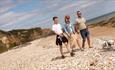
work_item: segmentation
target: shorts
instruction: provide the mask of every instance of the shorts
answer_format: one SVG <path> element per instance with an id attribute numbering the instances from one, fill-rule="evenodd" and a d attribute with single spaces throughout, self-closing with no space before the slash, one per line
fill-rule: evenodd
<path id="1" fill-rule="evenodd" d="M 81 30 L 80 31 L 81 36 L 83 39 L 87 39 L 85 38 L 89 37 L 89 33 L 88 29 L 83 29 Z"/>
<path id="2" fill-rule="evenodd" d="M 76 41 L 77 37 L 75 34 L 72 34 L 69 39 L 70 45 L 76 45 Z"/>
<path id="3" fill-rule="evenodd" d="M 68 43 L 68 39 L 64 36 L 61 36 L 57 35 L 56 38 L 56 45 L 62 45 L 64 43 Z"/>

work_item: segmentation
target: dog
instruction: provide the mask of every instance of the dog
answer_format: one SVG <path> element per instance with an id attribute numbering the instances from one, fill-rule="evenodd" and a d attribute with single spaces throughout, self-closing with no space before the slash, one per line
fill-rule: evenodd
<path id="1" fill-rule="evenodd" d="M 115 42 L 115 40 L 103 40 L 103 45 L 102 43 L 103 48 L 107 47 L 108 48 L 112 48 L 110 47 L 114 46 Z"/>

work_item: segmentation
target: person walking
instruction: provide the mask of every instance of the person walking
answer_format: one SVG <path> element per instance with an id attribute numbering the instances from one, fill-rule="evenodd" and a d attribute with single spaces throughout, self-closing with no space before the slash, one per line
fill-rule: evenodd
<path id="1" fill-rule="evenodd" d="M 55 32 L 56 36 L 56 45 L 58 45 L 60 50 L 61 56 L 64 60 L 65 57 L 63 53 L 63 49 L 62 44 L 65 44 L 66 48 L 69 50 L 68 47 L 68 39 L 64 36 L 61 24 L 58 23 L 58 17 L 56 15 L 54 18 L 53 16 L 53 21 L 54 23 L 52 27 L 52 30 Z M 73 56 L 74 56 L 74 53 L 69 51 L 70 52 L 70 55 Z"/>
<path id="2" fill-rule="evenodd" d="M 73 52 L 73 49 L 76 45 L 75 46 L 76 42 L 78 46 L 82 51 L 82 46 L 81 48 L 78 36 L 75 31 L 74 26 L 71 22 L 70 19 L 71 19 L 69 15 L 66 15 L 65 17 L 65 21 L 64 30 L 66 33 L 70 42 L 70 46 Z"/>

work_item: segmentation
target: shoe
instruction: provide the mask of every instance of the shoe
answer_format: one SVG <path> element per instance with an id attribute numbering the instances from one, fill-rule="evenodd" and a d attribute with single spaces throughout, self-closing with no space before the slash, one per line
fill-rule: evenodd
<path id="1" fill-rule="evenodd" d="M 94 48 L 91 46 L 89 46 L 89 48 Z"/>
<path id="2" fill-rule="evenodd" d="M 61 56 L 63 60 L 65 57 L 64 55 Z"/>
<path id="3" fill-rule="evenodd" d="M 82 49 L 85 49 L 85 47 L 82 47 Z"/>
<path id="4" fill-rule="evenodd" d="M 79 49 L 82 51 L 84 51 L 84 49 L 82 48 Z"/>
<path id="5" fill-rule="evenodd" d="M 76 54 L 72 52 L 70 54 L 72 57 Z"/>

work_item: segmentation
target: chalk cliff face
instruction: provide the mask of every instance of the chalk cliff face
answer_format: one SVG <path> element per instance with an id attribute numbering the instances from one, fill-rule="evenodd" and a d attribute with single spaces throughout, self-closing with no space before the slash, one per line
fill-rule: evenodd
<path id="1" fill-rule="evenodd" d="M 36 39 L 37 39 L 51 35 L 55 34 L 49 29 L 42 29 L 38 27 L 39 28 L 26 29 L 22 29 L 14 30 L 6 32 L 1 30 L 0 33 L 0 45 L 1 47 L 0 48 L 1 52 L 5 50 L 5 49 L 9 49 L 18 45 L 20 45 L 26 43 L 30 41 L 32 41 Z"/>

